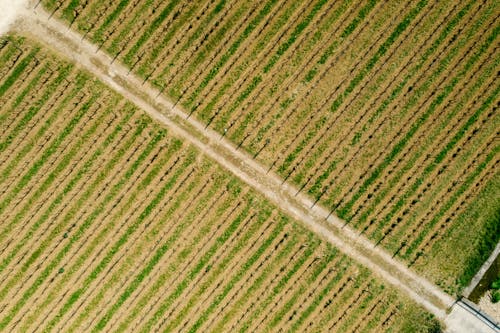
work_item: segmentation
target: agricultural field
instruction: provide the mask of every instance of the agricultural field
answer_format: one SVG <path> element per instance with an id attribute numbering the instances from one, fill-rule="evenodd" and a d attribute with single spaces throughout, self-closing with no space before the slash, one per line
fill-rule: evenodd
<path id="1" fill-rule="evenodd" d="M 155 123 L 139 109 L 88 74 L 27 38 L 10 35 L 0 39 L 0 208 L 0 331 L 41 331 L 88 332 L 105 331 L 262 332 L 266 331 L 307 332 L 323 331 L 356 332 L 426 332 L 440 325 L 431 315 L 361 266 L 281 212 L 198 150 Z"/>
<path id="2" fill-rule="evenodd" d="M 500 238 L 499 148 L 499 68 L 498 43 L 500 6 L 496 0 L 470 1 L 375 1 L 277 0 L 257 1 L 215 0 L 193 1 L 139 1 L 42 0 L 41 4 L 54 16 L 62 19 L 93 43 L 172 100 L 189 114 L 230 140 L 257 160 L 343 219 L 350 225 L 414 269 L 452 294 L 458 293 L 467 284 Z"/>

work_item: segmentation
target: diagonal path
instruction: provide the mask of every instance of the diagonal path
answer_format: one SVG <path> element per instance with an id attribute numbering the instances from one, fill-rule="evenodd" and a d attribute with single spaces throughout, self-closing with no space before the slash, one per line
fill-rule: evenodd
<path id="1" fill-rule="evenodd" d="M 135 104 L 153 118 L 166 126 L 173 133 L 189 142 L 218 162 L 227 170 L 254 188 L 284 212 L 302 223 L 308 228 L 338 248 L 346 254 L 370 269 L 377 275 L 404 292 L 440 319 L 445 319 L 447 310 L 453 306 L 455 300 L 433 284 L 407 268 L 404 264 L 395 260 L 384 250 L 377 247 L 365 237 L 360 235 L 338 218 L 332 215 L 325 209 L 318 205 L 313 206 L 312 200 L 301 194 L 295 196 L 297 190 L 274 173 L 270 173 L 246 153 L 239 150 L 231 143 L 193 118 L 188 118 L 184 112 L 163 96 L 158 96 L 158 91 L 128 72 L 126 68 L 112 61 L 112 58 L 101 51 L 97 51 L 97 47 L 86 41 L 82 41 L 82 36 L 71 30 L 64 24 L 54 19 L 50 19 L 47 13 L 39 8 L 35 11 L 27 11 L 22 14 L 15 29 L 21 33 L 33 37 L 40 42 L 71 59 L 78 65 L 87 70 Z"/>

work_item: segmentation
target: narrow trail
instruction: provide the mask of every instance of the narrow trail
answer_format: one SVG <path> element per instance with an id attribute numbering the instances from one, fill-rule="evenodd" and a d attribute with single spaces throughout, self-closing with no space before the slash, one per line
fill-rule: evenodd
<path id="1" fill-rule="evenodd" d="M 402 263 L 395 260 L 386 252 L 348 226 L 319 205 L 314 205 L 311 199 L 301 194 L 295 196 L 297 189 L 286 183 L 277 175 L 268 171 L 244 152 L 236 149 L 235 145 L 193 118 L 188 118 L 186 113 L 162 96 L 158 96 L 159 91 L 153 88 L 147 83 L 143 85 L 142 80 L 132 74 L 128 74 L 128 69 L 112 61 L 112 58 L 87 41 L 83 40 L 81 35 L 71 30 L 63 23 L 53 18 L 49 19 L 49 15 L 39 7 L 35 10 L 23 12 L 15 28 L 20 34 L 33 37 L 90 72 L 102 81 L 135 104 L 150 116 L 164 125 L 174 134 L 188 141 L 246 183 L 250 185 L 283 211 L 303 224 L 309 229 L 338 248 L 344 253 L 368 268 L 380 277 L 404 292 L 415 301 L 442 320 L 447 317 L 447 312 L 454 304 L 455 300 L 432 283 L 410 270 Z"/>

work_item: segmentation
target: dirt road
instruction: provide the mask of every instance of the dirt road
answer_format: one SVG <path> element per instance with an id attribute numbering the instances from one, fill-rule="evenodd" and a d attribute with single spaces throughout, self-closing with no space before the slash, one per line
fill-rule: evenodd
<path id="1" fill-rule="evenodd" d="M 217 161 L 226 169 L 254 188 L 292 217 L 300 221 L 311 230 L 340 249 L 345 253 L 367 267 L 379 276 L 406 293 L 413 299 L 441 319 L 446 318 L 446 311 L 454 304 L 454 299 L 442 291 L 436 286 L 407 268 L 405 265 L 391 258 L 389 254 L 347 226 L 339 219 L 329 214 L 327 210 L 318 205 L 313 206 L 313 201 L 303 195 L 295 196 L 297 189 L 288 184 L 282 184 L 282 179 L 275 174 L 269 172 L 245 153 L 236 149 L 234 145 L 192 118 L 187 119 L 187 114 L 163 97 L 158 95 L 158 91 L 147 84 L 143 85 L 141 80 L 128 73 L 127 69 L 112 61 L 111 57 L 98 50 L 96 46 L 82 40 L 81 35 L 69 30 L 66 25 L 54 19 L 48 19 L 48 14 L 39 9 L 23 13 L 16 27 L 19 33 L 34 37 L 55 51 L 62 54 L 90 72 L 134 103 L 152 117 L 166 126 L 173 134 L 183 138 Z"/>

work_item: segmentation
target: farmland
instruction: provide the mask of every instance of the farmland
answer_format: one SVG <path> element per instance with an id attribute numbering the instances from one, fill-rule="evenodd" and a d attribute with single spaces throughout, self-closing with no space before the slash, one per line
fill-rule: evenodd
<path id="1" fill-rule="evenodd" d="M 215 130 L 307 195 L 412 268 L 454 294 L 465 286 L 499 239 L 498 149 L 499 107 L 498 1 L 324 1 L 273 0 L 254 2 L 222 1 L 112 1 L 44 0 L 40 3 L 53 15 L 64 20 L 86 38 L 170 98 L 188 114 Z"/>
<path id="2" fill-rule="evenodd" d="M 158 125 L 135 106 L 85 72 L 25 37 L 8 36 L 0 39 L 0 124 L 3 133 L 0 143 L 0 280 L 0 330 L 5 331 L 152 331 L 310 331 L 325 330 L 370 332 L 389 331 L 424 331 L 437 325 L 432 316 L 358 264 L 284 214 L 197 149 Z"/>

